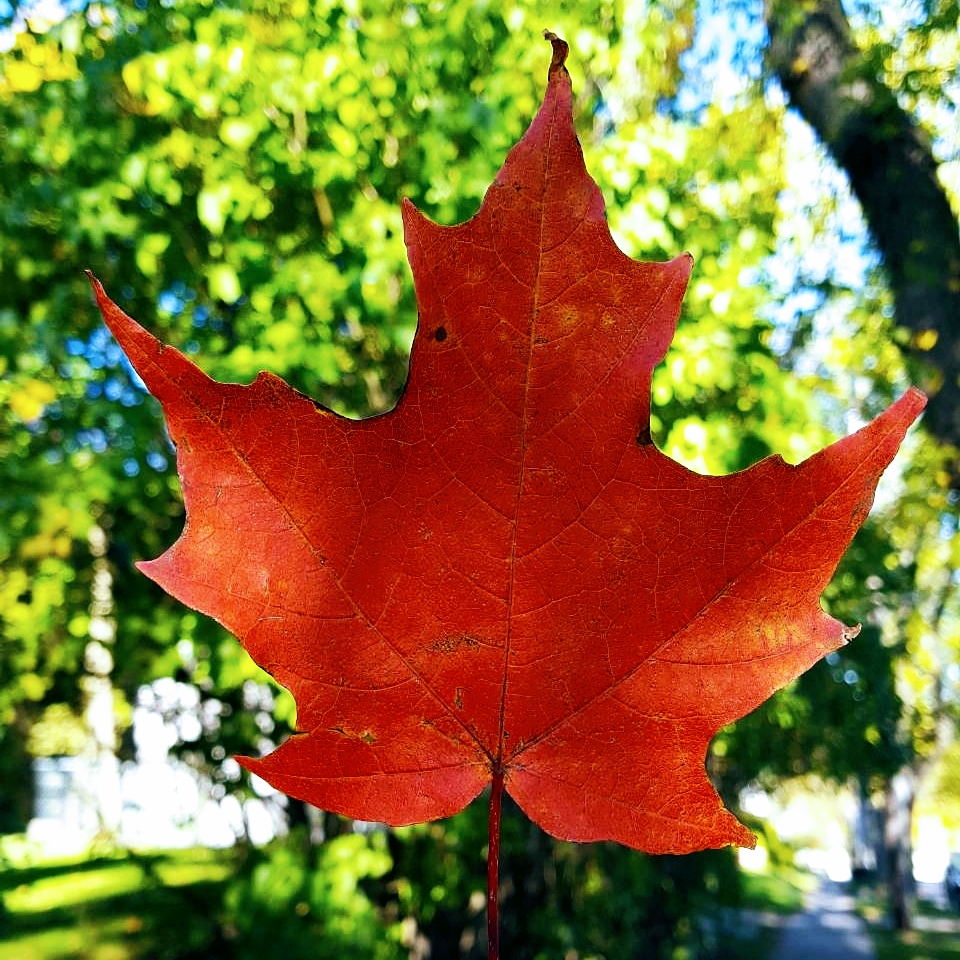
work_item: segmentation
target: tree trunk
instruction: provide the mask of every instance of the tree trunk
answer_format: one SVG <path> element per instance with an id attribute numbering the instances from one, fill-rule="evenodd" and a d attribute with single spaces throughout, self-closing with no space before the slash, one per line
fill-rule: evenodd
<path id="1" fill-rule="evenodd" d="M 93 577 L 90 602 L 89 637 L 84 654 L 84 676 L 79 680 L 85 703 L 84 714 L 88 737 L 84 753 L 86 760 L 81 788 L 97 819 L 99 838 L 118 841 L 121 821 L 120 769 L 117 753 L 117 735 L 114 711 L 114 690 L 111 676 L 114 668 L 113 647 L 116 637 L 116 625 L 114 617 L 113 577 L 107 555 L 107 537 L 103 528 L 95 523 L 88 532 L 88 542 L 93 558 Z"/>
<path id="2" fill-rule="evenodd" d="M 764 0 L 769 41 L 766 62 L 779 79 L 791 103 L 808 122 L 847 175 L 885 266 L 894 298 L 897 323 L 912 332 L 911 349 L 928 363 L 928 376 L 922 385 L 931 397 L 926 416 L 927 427 L 938 440 L 960 447 L 960 237 L 957 219 L 937 175 L 938 164 L 928 140 L 890 90 L 877 77 L 863 53 L 855 45 L 840 0 Z"/>
<path id="3" fill-rule="evenodd" d="M 892 777 L 887 786 L 886 799 L 884 841 L 884 878 L 887 886 L 890 917 L 894 930 L 909 930 L 912 923 L 914 892 L 912 868 L 912 814 L 916 788 L 916 775 L 910 767 L 905 767 Z"/>

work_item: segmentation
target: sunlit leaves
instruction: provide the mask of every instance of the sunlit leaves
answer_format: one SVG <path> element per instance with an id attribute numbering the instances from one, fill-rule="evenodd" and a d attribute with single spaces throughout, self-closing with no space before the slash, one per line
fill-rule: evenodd
<path id="1" fill-rule="evenodd" d="M 79 76 L 76 60 L 71 51 L 64 49 L 54 41 L 48 41 L 29 32 L 23 32 L 18 35 L 12 51 L 5 56 L 0 75 L 0 101 L 19 94 L 36 92 L 45 82 L 76 80 Z"/>

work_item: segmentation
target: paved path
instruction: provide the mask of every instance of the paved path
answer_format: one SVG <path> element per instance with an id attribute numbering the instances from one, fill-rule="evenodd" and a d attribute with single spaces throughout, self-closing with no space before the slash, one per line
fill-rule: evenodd
<path id="1" fill-rule="evenodd" d="M 875 960 L 875 954 L 863 920 L 855 914 L 853 898 L 839 885 L 825 881 L 817 891 L 808 897 L 806 909 L 793 917 L 785 924 L 772 960 Z"/>

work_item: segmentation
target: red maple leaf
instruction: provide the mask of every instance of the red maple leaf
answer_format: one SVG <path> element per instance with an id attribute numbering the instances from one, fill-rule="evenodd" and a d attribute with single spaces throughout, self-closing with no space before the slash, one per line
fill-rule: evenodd
<path id="1" fill-rule="evenodd" d="M 406 389 L 393 412 L 356 423 L 319 406 L 267 372 L 247 386 L 214 382 L 176 350 L 162 345 L 94 287 L 106 321 L 164 412 L 177 451 L 188 522 L 175 546 L 141 568 L 176 598 L 220 621 L 297 700 L 299 733 L 263 759 L 242 763 L 291 796 L 351 817 L 404 825 L 460 811 L 492 780 L 554 837 L 582 841 L 609 839 L 654 853 L 753 843 L 752 835 L 723 807 L 704 770 L 707 745 L 720 727 L 744 715 L 854 633 L 821 611 L 819 596 L 872 503 L 875 486 L 925 399 L 913 389 L 867 427 L 795 467 L 774 456 L 730 477 L 698 476 L 669 459 L 649 440 L 650 381 L 671 340 L 692 262 L 687 255 L 665 264 L 635 263 L 615 246 L 573 130 L 566 46 L 557 39 L 544 104 L 523 139 L 511 152 L 475 218 L 457 227 L 437 226 L 406 203 L 402 215 L 421 314 Z"/>

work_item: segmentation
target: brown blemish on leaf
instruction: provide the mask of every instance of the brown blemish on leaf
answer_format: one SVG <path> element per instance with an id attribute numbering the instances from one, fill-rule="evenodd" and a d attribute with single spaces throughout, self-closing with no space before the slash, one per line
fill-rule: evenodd
<path id="1" fill-rule="evenodd" d="M 580 319 L 580 312 L 576 307 L 570 306 L 560 311 L 558 322 L 561 333 L 567 333 L 579 323 Z"/>
<path id="2" fill-rule="evenodd" d="M 480 641 L 477 637 L 464 633 L 460 634 L 448 635 L 438 638 L 427 648 L 432 652 L 448 654 L 456 653 L 462 650 L 474 650 L 478 649 L 480 645 Z"/>
<path id="3" fill-rule="evenodd" d="M 358 734 L 348 730 L 342 726 L 338 725 L 328 729 L 332 732 L 336 733 L 348 739 L 358 740 L 370 745 L 377 743 L 377 736 L 371 730 L 365 730 Z"/>

